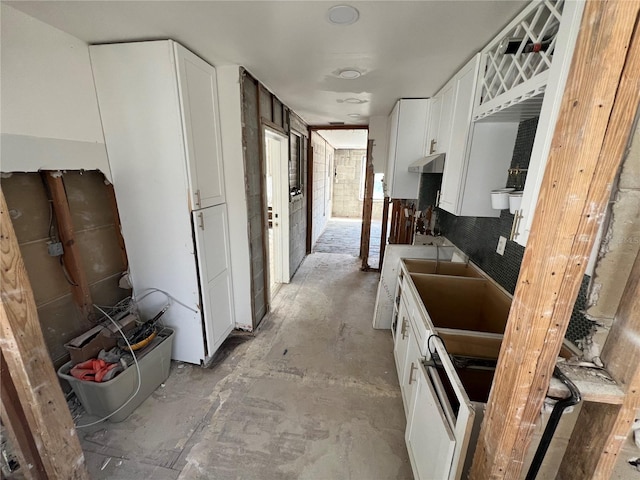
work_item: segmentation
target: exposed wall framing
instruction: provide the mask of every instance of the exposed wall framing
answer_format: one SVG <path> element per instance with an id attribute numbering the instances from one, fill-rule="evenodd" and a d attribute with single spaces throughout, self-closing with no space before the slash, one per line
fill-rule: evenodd
<path id="1" fill-rule="evenodd" d="M 116 204 L 111 196 L 111 186 L 105 183 L 105 178 L 99 171 L 67 171 L 34 173 L 4 173 L 1 183 L 34 295 L 41 327 L 50 356 L 56 367 L 66 362 L 68 358 L 64 343 L 93 326 L 94 314 L 92 304 L 113 305 L 131 293 L 118 287 L 119 279 L 127 267 L 124 243 L 121 236 Z M 49 255 L 49 244 L 62 242 L 65 254 L 61 256 Z"/>
<path id="2" fill-rule="evenodd" d="M 611 188 L 627 145 L 640 100 L 640 91 L 637 73 L 640 69 L 640 36 L 638 30 L 640 2 L 636 1 L 587 2 L 557 123 L 536 211 L 510 313 L 493 384 L 477 446 L 470 477 L 479 480 L 491 478 L 518 478 L 536 419 L 539 413 L 594 241 L 610 195 Z M 591 415 L 589 425 L 580 423 L 575 426 L 583 444 L 593 440 L 584 436 L 598 432 L 608 435 L 618 423 L 604 406 L 597 415 L 603 420 L 599 429 Z M 608 457 L 602 464 L 612 467 L 611 459 L 619 445 L 601 442 L 602 451 L 589 451 L 590 464 L 594 457 Z M 636 403 L 639 393 L 632 387 L 627 393 L 627 401 Z M 596 474 L 579 478 L 609 478 L 605 466 Z M 587 407 L 582 421 L 591 410 Z M 563 479 L 578 477 L 558 476 Z"/>
<path id="3" fill-rule="evenodd" d="M 266 206 L 266 180 L 263 135 L 263 127 L 268 127 L 290 138 L 293 129 L 301 138 L 301 144 L 304 145 L 302 155 L 307 155 L 308 131 L 306 124 L 271 92 L 246 70 L 241 70 L 244 162 L 245 166 L 247 203 L 249 223 L 248 227 L 250 242 L 252 290 L 252 322 L 255 329 L 269 310 L 269 282 L 268 235 L 268 216 Z M 307 205 L 306 186 L 303 181 L 300 195 L 292 197 L 289 204 L 290 271 L 291 275 L 297 270 L 306 252 L 306 213 Z M 306 172 L 300 172 L 300 178 L 306 178 Z M 291 147 L 289 153 L 291 161 Z"/>
<path id="4" fill-rule="evenodd" d="M 83 453 L 63 394 L 61 390 L 52 364 L 47 354 L 34 298 L 4 195 L 0 193 L 0 240 L 1 262 L 0 305 L 2 397 L 1 415 L 24 462 L 25 474 L 32 478 L 43 478 L 88 479 Z M 31 471 L 26 468 L 29 464 L 33 466 Z"/>

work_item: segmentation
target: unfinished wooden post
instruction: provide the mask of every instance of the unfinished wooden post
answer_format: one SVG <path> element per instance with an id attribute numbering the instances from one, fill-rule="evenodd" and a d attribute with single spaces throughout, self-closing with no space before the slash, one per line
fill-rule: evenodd
<path id="1" fill-rule="evenodd" d="M 542 184 L 531 231 L 516 288 L 492 388 L 478 442 L 470 476 L 472 480 L 519 478 L 533 429 L 541 408 L 599 226 L 602 220 L 612 185 L 628 141 L 640 98 L 638 79 L 638 37 L 634 36 L 640 5 L 638 1 L 613 0 L 606 2 L 588 2 L 586 6 Z"/>
<path id="2" fill-rule="evenodd" d="M 362 260 L 362 270 L 369 270 L 368 262 L 370 243 L 370 238 L 373 200 L 374 172 L 372 153 L 373 140 L 368 140 L 366 155 L 365 182 L 362 220 L 360 250 L 360 257 Z"/>
<path id="3" fill-rule="evenodd" d="M 13 386 L 14 395 L 6 395 L 7 391 L 2 392 L 3 420 L 10 423 L 24 458 L 34 455 L 34 444 L 39 460 L 30 474 L 28 465 L 23 465 L 27 474 L 38 478 L 61 479 L 88 479 L 84 458 L 74 425 L 48 353 L 38 319 L 35 301 L 3 194 L 0 194 L 0 261 L 1 265 L 0 306 L 0 325 L 1 331 L 0 344 L 4 369 L 11 379 L 2 378 L 3 386 Z M 45 470 L 39 475 L 38 470 Z"/>
<path id="4" fill-rule="evenodd" d="M 640 405 L 640 345 L 637 341 L 640 336 L 640 254 L 638 254 L 616 313 L 615 318 L 601 356 L 609 373 L 625 391 L 625 398 L 622 405 L 613 405 L 585 403 L 581 410 L 558 473 L 557 480 L 609 479 L 611 475 L 619 452 L 630 430 L 635 417 L 636 410 Z"/>
<path id="5" fill-rule="evenodd" d="M 76 240 L 68 201 L 63 180 L 60 172 L 43 172 L 52 198 L 54 212 L 58 227 L 58 231 L 64 250 L 62 261 L 72 281 L 71 290 L 74 301 L 81 311 L 84 318 L 92 320 L 95 316 L 88 280 L 83 266 L 79 249 Z"/>

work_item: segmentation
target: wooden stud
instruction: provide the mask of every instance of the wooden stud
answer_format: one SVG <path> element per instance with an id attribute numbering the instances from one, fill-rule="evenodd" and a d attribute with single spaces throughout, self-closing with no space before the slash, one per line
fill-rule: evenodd
<path id="1" fill-rule="evenodd" d="M 0 417 L 9 434 L 17 458 L 23 472 L 28 471 L 35 478 L 46 478 L 46 473 L 40 457 L 36 443 L 29 429 L 27 419 L 21 404 L 14 384 L 9 373 L 8 366 L 3 354 L 0 350 L 0 360 L 1 366 L 0 370 L 1 392 L 1 404 Z"/>
<path id="2" fill-rule="evenodd" d="M 330 125 L 319 125 L 311 126 L 308 128 L 312 131 L 323 130 L 350 130 L 369 129 L 368 125 L 334 125 L 328 124 Z"/>
<path id="3" fill-rule="evenodd" d="M 635 418 L 636 409 L 640 407 L 640 346 L 637 341 L 640 336 L 640 252 L 632 268 L 613 323 L 601 355 L 608 372 L 625 391 L 625 397 L 622 405 L 613 405 L 585 403 L 580 412 L 557 476 L 557 480 L 606 479 L 610 478 L 624 442 L 630 432 L 631 426 Z"/>
<path id="4" fill-rule="evenodd" d="M 18 446 L 26 459 L 35 454 L 40 460 L 34 464 L 35 472 L 41 469 L 45 472 L 35 478 L 66 479 L 88 479 L 84 458 L 73 422 L 46 347 L 37 314 L 37 310 L 33 294 L 10 217 L 4 195 L 0 193 L 0 261 L 1 265 L 0 304 L 0 325 L 1 331 L 0 344 L 3 362 L 2 369 L 9 373 L 10 383 L 3 372 L 2 386 L 12 385 L 16 395 L 4 396 L 9 392 L 3 389 L 2 396 L 3 411 L 17 440 L 22 443 Z M 37 453 L 32 450 L 36 445 Z M 16 414 L 21 410 L 23 415 Z M 24 421 L 26 425 L 18 425 Z"/>
<path id="5" fill-rule="evenodd" d="M 373 201 L 374 173 L 372 154 L 373 140 L 368 140 L 367 144 L 364 194 L 360 249 L 360 257 L 362 260 L 362 270 L 369 270 L 370 267 L 368 263 L 370 244 L 371 222 Z"/>
<path id="6" fill-rule="evenodd" d="M 314 154 L 312 140 L 311 141 L 312 135 L 310 134 L 307 140 L 308 147 L 307 148 L 307 179 L 306 184 L 307 206 L 307 210 L 306 214 L 307 218 L 306 241 L 306 253 L 311 255 L 313 246 L 312 241 L 313 217 L 313 172 L 314 162 L 313 158 Z"/>
<path id="7" fill-rule="evenodd" d="M 637 72 L 638 46 L 628 47 L 638 20 L 639 1 L 612 0 L 607 2 L 587 2 L 562 102 L 530 235 L 523 259 L 491 392 L 478 441 L 470 476 L 472 480 L 519 478 L 523 463 L 565 333 L 591 250 L 609 198 L 611 187 L 620 164 L 635 117 L 640 97 Z"/>
<path id="8" fill-rule="evenodd" d="M 67 272 L 74 283 L 70 287 L 74 301 L 86 319 L 93 320 L 95 316 L 88 280 L 83 265 L 79 249 L 77 244 L 68 201 L 62 175 L 58 172 L 49 172 L 43 173 L 51 195 L 59 236 L 64 248 L 62 259 Z"/>
<path id="9" fill-rule="evenodd" d="M 382 272 L 382 269 L 387 240 L 388 216 L 389 212 L 389 197 L 384 197 L 383 203 L 382 222 L 381 228 L 380 249 L 380 253 L 378 269 Z"/>

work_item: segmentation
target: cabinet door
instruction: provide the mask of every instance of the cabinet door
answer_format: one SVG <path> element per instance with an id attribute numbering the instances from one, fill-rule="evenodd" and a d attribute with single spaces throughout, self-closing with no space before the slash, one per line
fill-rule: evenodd
<path id="1" fill-rule="evenodd" d="M 410 411 L 405 437 L 415 479 L 424 480 L 445 479 L 449 478 L 456 442 L 455 438 L 442 409 L 439 400 L 423 365 L 419 363 L 417 371 L 417 377 L 413 395 L 412 407 Z"/>
<path id="2" fill-rule="evenodd" d="M 408 417 L 413 406 L 414 395 L 413 395 L 415 387 L 417 383 L 418 369 L 422 359 L 418 343 L 418 339 L 415 331 L 409 329 L 410 333 L 408 338 L 407 353 L 405 359 L 405 365 L 403 371 L 403 376 L 399 380 L 405 406 L 406 406 L 405 411 L 407 417 Z"/>
<path id="3" fill-rule="evenodd" d="M 228 335 L 234 326 L 232 289 L 230 275 L 228 224 L 226 205 L 213 206 L 193 213 L 200 282 L 203 305 L 205 330 L 207 344 L 208 356 L 211 356 Z"/>
<path id="4" fill-rule="evenodd" d="M 439 94 L 441 98 L 440 114 L 438 132 L 436 139 L 436 144 L 437 152 L 445 152 L 447 156 L 444 163 L 448 160 L 448 151 L 450 147 L 451 127 L 451 123 L 453 114 L 454 98 L 454 81 L 449 81 Z"/>
<path id="5" fill-rule="evenodd" d="M 426 146 L 426 151 L 425 155 L 431 155 L 442 151 L 442 147 L 438 144 L 439 138 L 440 119 L 442 106 L 443 96 L 439 94 L 439 95 L 431 99 L 431 106 L 429 119 L 427 143 Z"/>
<path id="6" fill-rule="evenodd" d="M 204 208 L 225 202 L 224 181 L 218 112 L 216 76 L 214 68 L 178 44 L 174 44 L 177 63 L 178 79 L 185 145 L 189 174 L 192 209 Z"/>
<path id="7" fill-rule="evenodd" d="M 462 182 L 465 173 L 467 156 L 467 146 L 472 115 L 473 103 L 475 95 L 479 54 L 461 69 L 454 78 L 453 104 L 449 145 L 447 150 L 440 197 L 440 207 L 454 214 L 458 214 L 458 201 L 461 194 Z"/>
<path id="8" fill-rule="evenodd" d="M 406 364 L 406 358 L 409 341 L 410 329 L 411 331 L 407 310 L 404 301 L 401 300 L 398 307 L 398 317 L 394 348 L 394 354 L 399 382 L 404 376 L 404 371 Z"/>

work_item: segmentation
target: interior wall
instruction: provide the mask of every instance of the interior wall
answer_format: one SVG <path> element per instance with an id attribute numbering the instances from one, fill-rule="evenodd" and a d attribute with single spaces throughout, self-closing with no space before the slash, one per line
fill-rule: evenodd
<path id="1" fill-rule="evenodd" d="M 363 180 L 363 158 L 366 158 L 366 149 L 336 149 L 334 155 L 334 165 L 333 190 L 332 213 L 332 217 L 353 218 L 361 219 L 363 212 L 363 203 L 361 187 Z M 382 212 L 383 200 L 373 200 L 372 220 L 380 220 L 382 216 Z"/>
<path id="2" fill-rule="evenodd" d="M 92 323 L 82 315 L 71 294 L 71 275 L 62 267 L 61 258 L 48 255 L 48 243 L 57 239 L 57 230 L 46 188 L 39 173 L 2 174 L 1 184 L 33 291 L 45 342 L 54 365 L 58 367 L 68 360 L 68 354 L 63 344 L 92 327 Z M 70 209 L 73 228 L 84 271 L 89 283 L 92 301 L 99 305 L 113 305 L 130 294 L 129 290 L 122 289 L 117 285 L 126 265 L 126 257 L 121 247 L 117 233 L 116 219 L 104 176 L 99 171 L 67 171 L 62 176 Z"/>
<path id="3" fill-rule="evenodd" d="M 0 153 L 0 160 L 3 172 L 73 169 L 99 170 L 111 178 L 105 147 L 87 44 L 80 40 L 12 8 L 3 3 L 1 7 L 1 119 L 2 149 Z"/>
<path id="4" fill-rule="evenodd" d="M 236 329 L 252 330 L 250 250 L 248 228 L 247 197 L 245 193 L 245 179 L 244 156 L 242 138 L 242 108 L 240 86 L 240 66 L 230 66 L 216 67 L 220 116 L 221 135 L 224 140 L 222 146 L 227 206 L 229 223 L 231 267 L 233 288 Z"/>
<path id="5" fill-rule="evenodd" d="M 331 215 L 331 207 L 332 185 L 334 149 L 321 135 L 314 131 L 311 136 L 311 140 L 313 149 L 313 202 L 312 245 L 314 245 L 324 230 Z"/>
<path id="6" fill-rule="evenodd" d="M 456 216 L 437 208 L 436 230 L 446 237 L 469 256 L 471 260 L 475 263 L 511 294 L 514 293 L 525 248 L 513 241 L 507 240 L 504 255 L 500 255 L 496 252 L 499 236 L 509 238 L 514 215 L 503 209 L 499 218 Z M 573 341 L 583 338 L 591 332 L 594 323 L 587 319 L 584 313 L 586 305 L 590 276 L 585 274 L 574 308 L 566 337 Z M 513 154 L 511 167 L 528 168 L 538 119 L 534 118 L 520 123 Z M 510 174 L 506 186 L 515 187 L 524 185 L 524 177 Z"/>
<path id="7" fill-rule="evenodd" d="M 292 198 L 289 204 L 289 221 L 290 229 L 289 242 L 290 263 L 289 272 L 292 277 L 303 261 L 306 254 L 307 216 L 307 203 L 308 199 L 306 182 L 307 174 L 306 168 L 308 155 L 308 127 L 301 119 L 291 112 L 290 114 L 289 123 L 290 130 L 297 133 L 301 136 L 302 152 L 299 165 L 301 169 L 300 174 L 302 181 L 302 194 Z M 290 153 L 290 159 L 294 159 L 297 152 L 293 152 L 295 146 L 290 143 L 292 150 Z"/>
<path id="8" fill-rule="evenodd" d="M 301 135 L 305 156 L 308 134 L 308 126 L 254 77 L 242 69 L 242 113 L 244 160 L 244 169 L 246 182 L 247 216 L 249 228 L 249 240 L 251 263 L 251 280 L 253 299 L 253 327 L 257 326 L 268 311 L 269 300 L 267 291 L 268 261 L 267 254 L 263 248 L 267 226 L 267 213 L 263 193 L 266 188 L 263 169 L 263 160 L 261 152 L 263 142 L 262 125 L 268 125 L 288 137 L 293 129 Z M 289 198 L 289 222 L 290 226 L 289 239 L 289 263 L 291 276 L 296 272 L 306 253 L 306 186 L 303 179 L 301 194 Z M 303 160 L 302 164 L 303 172 L 301 178 L 306 178 Z M 289 161 L 291 161 L 291 149 L 289 149 Z"/>
<path id="9" fill-rule="evenodd" d="M 267 258 L 264 250 L 265 232 L 263 190 L 261 149 L 262 137 L 258 104 L 258 95 L 259 83 L 249 76 L 243 73 L 242 80 L 242 114 L 244 157 L 249 238 L 251 269 L 252 312 L 252 324 L 255 328 L 267 313 L 269 301 L 267 287 L 267 279 L 268 271 Z"/>
<path id="10" fill-rule="evenodd" d="M 388 157 L 388 139 L 389 133 L 388 116 L 371 116 L 369 120 L 369 139 L 373 140 L 372 157 L 375 173 L 384 173 L 385 171 Z"/>

